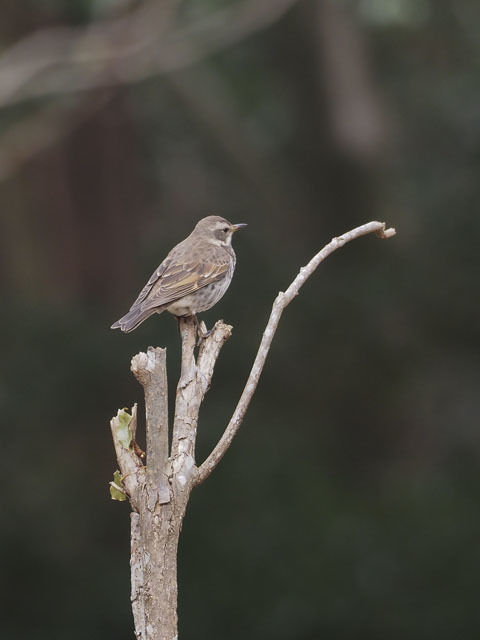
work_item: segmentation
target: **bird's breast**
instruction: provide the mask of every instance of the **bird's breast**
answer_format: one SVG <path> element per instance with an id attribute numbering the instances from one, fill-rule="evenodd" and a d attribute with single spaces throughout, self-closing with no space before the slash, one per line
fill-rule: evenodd
<path id="1" fill-rule="evenodd" d="M 230 277 L 225 277 L 221 280 L 208 285 L 175 301 L 166 308 L 169 312 L 177 316 L 182 316 L 195 314 L 209 309 L 217 303 L 227 290 L 231 280 L 231 274 Z"/>

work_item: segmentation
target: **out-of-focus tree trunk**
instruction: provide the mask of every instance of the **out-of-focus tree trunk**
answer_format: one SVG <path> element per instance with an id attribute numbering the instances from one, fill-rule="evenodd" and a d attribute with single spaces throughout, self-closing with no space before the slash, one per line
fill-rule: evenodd
<path id="1" fill-rule="evenodd" d="M 333 232 L 339 218 L 344 223 L 353 225 L 383 206 L 383 192 L 385 188 L 384 167 L 388 160 L 391 115 L 387 106 L 375 89 L 368 48 L 354 9 L 351 5 L 330 0 L 307 0 L 294 9 L 293 19 L 283 25 L 277 41 L 278 55 L 285 74 L 289 77 L 292 88 L 292 104 L 296 114 L 297 135 L 291 140 L 288 151 L 296 173 L 303 176 L 305 192 L 310 193 L 316 208 L 310 212 L 310 224 L 317 224 L 322 231 Z M 299 221 L 292 218 L 292 235 Z"/>
<path id="2" fill-rule="evenodd" d="M 138 144 L 125 101 L 119 95 L 75 131 L 25 165 L 14 177 L 1 185 L 0 202 L 2 213 L 0 221 L 0 244 L 4 269 L 2 275 L 5 285 L 15 291 L 15 296 L 34 302 L 39 295 L 52 302 L 90 298 L 106 301 L 123 296 L 124 287 L 133 280 L 132 253 L 125 250 L 134 239 L 132 229 L 141 234 L 143 220 L 147 213 L 141 192 L 136 151 Z M 113 261 L 109 257 L 120 254 L 123 258 Z M 128 224 L 133 215 L 137 221 L 135 225 Z M 32 219 L 30 210 L 38 212 Z M 9 238 L 8 246 L 2 245 Z"/>

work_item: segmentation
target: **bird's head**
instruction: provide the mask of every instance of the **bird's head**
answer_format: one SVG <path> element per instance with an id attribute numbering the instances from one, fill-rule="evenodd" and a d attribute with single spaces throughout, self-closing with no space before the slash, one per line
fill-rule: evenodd
<path id="1" fill-rule="evenodd" d="M 219 216 L 208 216 L 198 222 L 195 228 L 195 232 L 206 236 L 209 242 L 220 246 L 227 247 L 231 245 L 232 237 L 235 232 L 246 225 L 245 223 L 233 224 L 224 218 Z"/>

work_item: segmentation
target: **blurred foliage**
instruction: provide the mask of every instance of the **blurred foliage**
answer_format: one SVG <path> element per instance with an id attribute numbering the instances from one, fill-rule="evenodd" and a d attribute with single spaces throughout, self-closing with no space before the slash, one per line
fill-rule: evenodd
<path id="1" fill-rule="evenodd" d="M 182 638 L 342 639 L 442 640 L 478 638 L 480 631 L 478 593 L 480 514 L 477 505 L 480 449 L 478 375 L 480 362 L 479 251 L 480 75 L 480 6 L 472 0 L 365 0 L 336 2 L 304 0 L 273 26 L 185 71 L 109 90 L 105 106 L 32 158 L 0 185 L 0 284 L 2 300 L 0 390 L 4 478 L 1 526 L 3 617 L 4 638 L 121 640 L 133 637 L 129 597 L 129 507 L 110 500 L 108 484 L 116 467 L 108 424 L 119 407 L 141 403 L 141 389 L 129 372 L 130 357 L 150 344 L 168 347 L 171 397 L 178 372 L 179 342 L 174 319 L 160 315 L 127 336 L 107 329 L 127 309 L 141 286 L 172 245 L 185 237 L 199 218 L 214 212 L 250 226 L 236 238 L 237 272 L 227 296 L 204 317 L 209 326 L 220 316 L 235 326 L 201 413 L 198 453 L 201 460 L 216 442 L 239 396 L 276 292 L 286 287 L 297 271 L 331 236 L 374 218 L 396 227 L 399 236 L 385 243 L 368 237 L 344 248 L 324 263 L 283 317 L 259 389 L 239 435 L 215 474 L 193 494 L 180 544 L 180 630 Z M 126 10 L 124 0 L 48 0 L 24 3 L 7 0 L 1 8 L 0 45 L 5 48 L 36 28 L 64 24 L 79 25 Z M 360 116 L 365 95 L 383 118 L 370 146 L 349 146 L 336 127 L 344 105 Z M 64 100 L 57 96 L 0 110 L 0 136 L 50 101 Z M 343 47 L 341 59 L 333 37 L 341 26 L 358 41 L 363 57 Z M 228 2 L 185 3 L 180 19 L 187 21 Z M 345 69 L 349 80 L 343 92 L 337 88 Z"/>

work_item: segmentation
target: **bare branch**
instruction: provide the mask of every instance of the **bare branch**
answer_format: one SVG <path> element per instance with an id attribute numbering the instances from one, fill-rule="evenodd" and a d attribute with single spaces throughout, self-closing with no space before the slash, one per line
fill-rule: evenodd
<path id="1" fill-rule="evenodd" d="M 180 378 L 177 387 L 171 458 L 172 462 L 173 478 L 183 486 L 189 483 L 195 472 L 195 447 L 199 410 L 204 397 L 210 386 L 215 364 L 222 346 L 230 336 L 232 327 L 221 322 L 217 322 L 209 337 L 203 340 L 200 348 L 197 363 L 195 361 L 194 352 L 197 330 L 192 317 L 179 319 L 182 341 L 182 365 Z"/>
<path id="2" fill-rule="evenodd" d="M 80 97 L 82 92 L 103 87 L 134 83 L 153 75 L 161 75 L 193 65 L 217 51 L 225 49 L 273 23 L 298 0 L 275 0 L 259 3 L 254 0 L 219 11 L 185 27 L 175 29 L 172 25 L 178 0 L 143 3 L 139 8 L 109 21 L 100 21 L 84 29 L 61 27 L 44 29 L 22 39 L 0 56 L 0 108 L 32 98 L 61 93 L 68 94 L 78 92 L 75 100 L 59 105 L 47 106 L 39 113 L 23 118 L 0 137 L 0 181 L 9 178 L 29 159 L 67 135 L 96 112 L 105 100 L 103 96 L 92 105 Z"/>
<path id="3" fill-rule="evenodd" d="M 241 424 L 257 386 L 274 336 L 283 311 L 298 293 L 300 289 L 306 281 L 314 272 L 322 261 L 336 250 L 352 240 L 371 233 L 375 233 L 382 238 L 389 238 L 396 234 L 393 228 L 385 229 L 385 223 L 373 221 L 349 231 L 342 235 L 333 239 L 303 267 L 285 292 L 280 292 L 274 302 L 269 320 L 266 327 L 251 371 L 244 389 L 230 421 L 218 443 L 208 457 L 199 468 L 195 480 L 196 484 L 203 482 L 213 471 L 228 449 Z"/>
<path id="4" fill-rule="evenodd" d="M 131 369 L 137 379 L 144 388 L 146 413 L 146 429 L 147 457 L 146 479 L 147 485 L 148 507 L 150 511 L 154 511 L 156 503 L 165 504 L 169 502 L 171 498 L 168 478 L 169 474 L 168 459 L 168 398 L 165 349 L 149 347 L 146 354 L 142 352 L 132 358 Z"/>
<path id="5" fill-rule="evenodd" d="M 152 19 L 152 13 L 163 3 L 153 2 L 143 4 L 136 10 L 119 19 L 96 23 L 84 29 L 60 28 L 47 29 L 28 36 L 2 55 L 0 59 L 0 107 L 35 97 L 89 90 L 100 87 L 134 83 L 151 76 L 172 72 L 192 65 L 219 51 L 226 49 L 258 31 L 267 28 L 299 0 L 245 0 L 209 15 L 188 26 L 170 28 L 170 20 Z"/>
<path id="6" fill-rule="evenodd" d="M 57 75 L 60 83 L 65 82 L 65 67 L 73 67 L 90 63 L 96 63 L 95 74 L 102 74 L 114 61 L 125 58 L 152 44 L 152 37 L 160 38 L 165 30 L 170 27 L 172 2 L 165 1 L 161 3 L 153 1 L 143 3 L 136 11 L 128 11 L 118 18 L 98 21 L 84 28 L 66 27 L 57 27 L 41 29 L 25 37 L 4 52 L 0 59 L 0 77 L 2 84 L 0 88 L 0 106 L 12 104 L 20 100 L 41 95 L 48 95 L 51 91 L 20 94 L 23 88 L 40 76 L 51 70 Z M 57 91 L 62 91 L 60 86 Z"/>
<path id="7" fill-rule="evenodd" d="M 232 331 L 232 326 L 225 324 L 220 319 L 216 324 L 207 340 L 202 341 L 197 360 L 197 367 L 201 375 L 203 396 L 207 392 L 210 386 L 215 364 L 221 349 L 225 343 L 230 338 Z"/>

